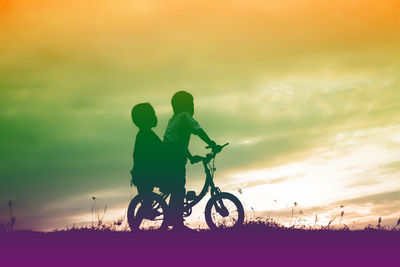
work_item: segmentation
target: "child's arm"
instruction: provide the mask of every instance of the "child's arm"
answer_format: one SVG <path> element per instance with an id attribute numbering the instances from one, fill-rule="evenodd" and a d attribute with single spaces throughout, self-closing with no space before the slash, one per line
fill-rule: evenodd
<path id="1" fill-rule="evenodd" d="M 194 164 L 201 161 L 202 159 L 202 157 L 198 155 L 194 155 L 194 156 L 189 152 L 191 151 L 187 151 L 187 157 L 190 161 L 191 164 Z"/>
<path id="2" fill-rule="evenodd" d="M 215 141 L 211 140 L 205 131 L 201 128 L 197 129 L 194 132 L 195 135 L 199 136 L 200 140 L 201 139 L 209 146 L 213 149 L 216 148 L 217 145 L 216 145 Z"/>
<path id="3" fill-rule="evenodd" d="M 218 147 L 216 143 L 212 140 L 211 140 L 207 134 L 201 127 L 195 119 L 186 112 L 183 114 L 184 122 L 189 128 L 193 134 L 199 136 L 199 138 L 205 142 L 213 151 L 217 151 L 218 149 Z"/>

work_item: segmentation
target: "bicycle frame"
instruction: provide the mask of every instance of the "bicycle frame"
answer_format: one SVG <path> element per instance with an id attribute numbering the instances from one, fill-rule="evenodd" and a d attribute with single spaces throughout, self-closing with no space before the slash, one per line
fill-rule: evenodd
<path id="1" fill-rule="evenodd" d="M 230 210 L 225 206 L 224 199 L 234 203 L 233 204 L 236 209 L 237 219 L 233 218 L 233 225 L 239 224 L 239 225 L 243 224 L 244 218 L 244 210 L 240 200 L 232 194 L 226 192 L 222 192 L 214 183 L 213 179 L 216 170 L 215 165 L 215 157 L 228 143 L 222 146 L 217 146 L 212 152 L 201 158 L 206 176 L 205 179 L 204 185 L 199 195 L 196 195 L 194 191 L 190 191 L 184 196 L 183 217 L 187 217 L 191 215 L 193 207 L 199 203 L 207 194 L 210 190 L 211 197 L 208 201 L 205 207 L 205 217 L 207 225 L 212 229 L 217 229 L 219 224 L 215 222 L 212 216 L 212 210 L 219 214 L 225 222 L 225 218 L 230 215 Z M 152 200 L 151 209 L 146 208 L 142 210 L 144 201 L 144 196 L 137 195 L 136 197 L 132 199 L 129 205 L 127 214 L 129 225 L 132 230 L 138 230 L 144 218 L 152 222 L 157 221 L 162 221 L 160 228 L 166 229 L 172 222 L 168 222 L 169 218 L 169 208 L 166 202 L 171 193 L 162 193 L 158 194 L 152 191 L 153 196 Z"/>
<path id="2" fill-rule="evenodd" d="M 218 153 L 210 153 L 203 157 L 202 161 L 206 177 L 204 185 L 199 195 L 194 198 L 193 200 L 189 201 L 185 199 L 184 208 L 184 216 L 186 217 L 190 215 L 193 207 L 197 204 L 204 198 L 211 188 L 211 196 L 220 193 L 220 188 L 216 187 L 213 180 L 214 176 L 214 172 L 216 171 L 215 164 L 215 158 Z M 162 193 L 161 195 L 165 201 L 171 193 Z M 222 148 L 230 143 L 227 143 L 222 146 Z"/>

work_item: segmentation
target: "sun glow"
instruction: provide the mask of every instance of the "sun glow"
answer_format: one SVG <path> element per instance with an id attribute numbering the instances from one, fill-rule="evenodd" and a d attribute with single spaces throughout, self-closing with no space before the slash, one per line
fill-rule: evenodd
<path id="1" fill-rule="evenodd" d="M 329 146 L 315 150 L 310 157 L 304 160 L 274 167 L 237 173 L 230 176 L 236 186 L 242 189 L 248 206 L 260 211 L 270 210 L 275 200 L 274 210 L 283 210 L 292 207 L 295 202 L 300 206 L 296 209 L 306 209 L 329 205 L 344 199 L 351 199 L 369 195 L 375 192 L 390 191 L 400 189 L 400 181 L 393 182 L 393 175 L 382 175 L 385 169 L 381 167 L 389 164 L 396 158 L 400 158 L 400 153 L 396 147 L 392 148 L 381 145 L 377 142 L 371 142 L 386 133 L 388 139 L 398 135 L 400 127 L 384 129 L 375 129 L 363 132 L 342 133 L 333 138 L 328 144 Z M 371 214 L 368 207 L 357 207 L 356 211 L 361 214 Z M 251 183 L 255 181 L 259 181 L 253 187 Z"/>

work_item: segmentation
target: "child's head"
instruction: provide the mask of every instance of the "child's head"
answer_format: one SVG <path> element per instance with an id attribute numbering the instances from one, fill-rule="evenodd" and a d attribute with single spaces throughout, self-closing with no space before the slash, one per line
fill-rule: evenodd
<path id="1" fill-rule="evenodd" d="M 171 103 L 173 108 L 174 114 L 178 114 L 182 112 L 188 112 L 192 117 L 194 113 L 194 105 L 193 100 L 194 100 L 193 96 L 189 93 L 185 91 L 179 91 L 172 96 Z"/>
<path id="2" fill-rule="evenodd" d="M 131 115 L 133 123 L 139 128 L 142 129 L 149 129 L 156 126 L 158 121 L 154 110 L 150 103 L 141 103 L 136 105 L 132 108 Z"/>

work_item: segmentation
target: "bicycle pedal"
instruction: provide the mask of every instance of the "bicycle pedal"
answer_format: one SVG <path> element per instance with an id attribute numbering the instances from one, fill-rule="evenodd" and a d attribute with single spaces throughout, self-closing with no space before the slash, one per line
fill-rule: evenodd
<path id="1" fill-rule="evenodd" d="M 191 201 L 189 200 L 194 200 L 196 198 L 196 194 L 195 191 L 188 191 L 186 194 L 186 200 Z"/>

